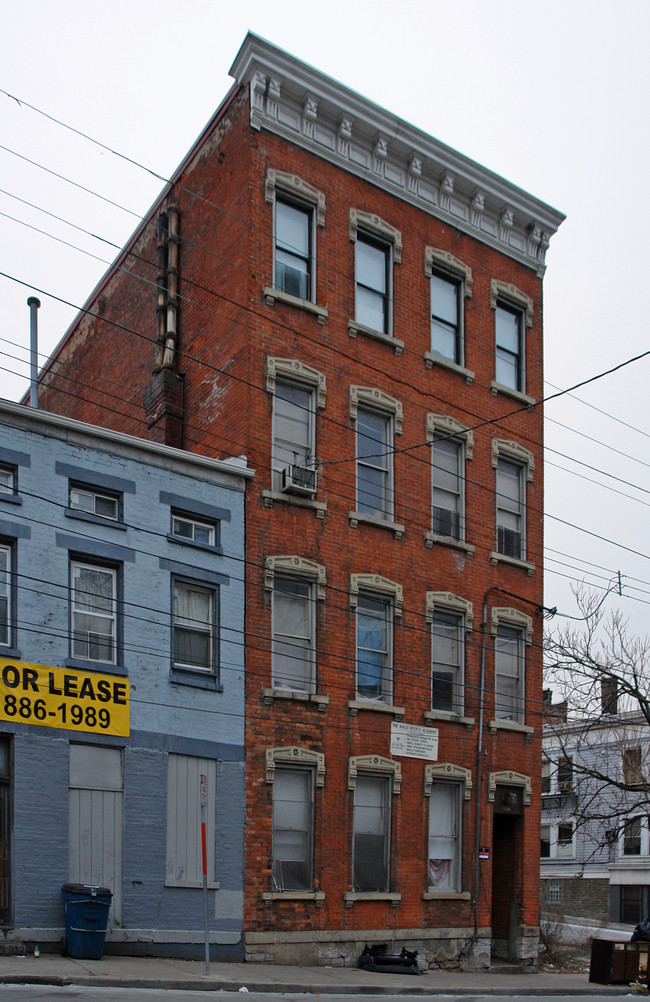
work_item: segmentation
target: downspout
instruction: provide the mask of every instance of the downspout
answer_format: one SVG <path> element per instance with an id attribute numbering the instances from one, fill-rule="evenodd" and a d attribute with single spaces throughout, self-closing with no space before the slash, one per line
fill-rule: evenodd
<path id="1" fill-rule="evenodd" d="M 162 369 L 173 367 L 177 343 L 178 293 L 179 226 L 179 213 L 178 206 L 174 204 L 168 207 L 167 264 L 167 315 L 165 348 L 162 363 Z"/>
<path id="2" fill-rule="evenodd" d="M 38 329 L 37 312 L 41 305 L 40 300 L 35 297 L 30 297 L 27 301 L 30 311 L 30 407 L 38 409 Z"/>

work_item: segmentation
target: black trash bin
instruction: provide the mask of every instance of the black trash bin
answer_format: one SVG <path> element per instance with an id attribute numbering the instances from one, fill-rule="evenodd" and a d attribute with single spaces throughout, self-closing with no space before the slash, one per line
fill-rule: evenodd
<path id="1" fill-rule="evenodd" d="M 110 889 L 92 885 L 68 883 L 63 885 L 62 889 L 67 947 L 67 952 L 70 956 L 80 959 L 100 959 L 103 954 L 105 937 L 112 896 Z"/>

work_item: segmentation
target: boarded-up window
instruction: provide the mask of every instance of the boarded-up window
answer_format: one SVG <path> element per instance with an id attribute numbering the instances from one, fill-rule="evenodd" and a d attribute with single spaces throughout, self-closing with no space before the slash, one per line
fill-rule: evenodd
<path id="1" fill-rule="evenodd" d="M 206 833 L 208 886 L 214 886 L 215 860 L 216 761 L 209 759 L 173 754 L 168 755 L 166 876 L 165 884 L 169 886 L 202 887 L 201 805 L 201 775 L 207 776 Z"/>

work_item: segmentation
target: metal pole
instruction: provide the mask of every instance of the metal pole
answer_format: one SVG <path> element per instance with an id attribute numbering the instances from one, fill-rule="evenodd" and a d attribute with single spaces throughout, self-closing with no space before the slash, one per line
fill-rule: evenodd
<path id="1" fill-rule="evenodd" d="M 30 307 L 30 407 L 38 409 L 38 335 L 37 312 L 41 304 L 39 299 L 35 297 L 29 297 L 26 304 Z"/>
<path id="2" fill-rule="evenodd" d="M 200 777 L 201 791 L 201 829 L 203 874 L 202 878 L 203 890 L 204 918 L 204 930 L 205 960 L 206 974 L 210 974 L 209 939 L 208 908 L 207 877 L 207 851 L 206 828 L 207 788 L 207 776 L 202 773 Z"/>

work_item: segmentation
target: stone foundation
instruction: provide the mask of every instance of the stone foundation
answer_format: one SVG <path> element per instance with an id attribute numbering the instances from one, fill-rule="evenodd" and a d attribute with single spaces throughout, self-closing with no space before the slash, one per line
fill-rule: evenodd
<path id="1" fill-rule="evenodd" d="M 291 932 L 250 932 L 245 935 L 245 958 L 247 962 L 299 966 L 356 967 L 364 945 L 386 944 L 388 954 L 399 954 L 403 947 L 411 951 L 418 950 L 418 962 L 422 970 L 449 969 L 477 970 L 489 968 L 491 945 L 489 928 L 481 928 L 475 941 L 473 927 L 451 929 L 398 929 L 386 933 L 375 930 L 338 930 Z"/>

